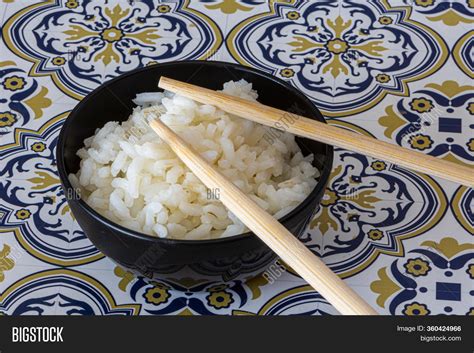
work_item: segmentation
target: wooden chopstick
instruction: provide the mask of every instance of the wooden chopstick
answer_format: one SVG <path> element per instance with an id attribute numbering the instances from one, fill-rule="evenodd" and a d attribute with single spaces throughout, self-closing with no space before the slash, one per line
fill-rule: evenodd
<path id="1" fill-rule="evenodd" d="M 176 134 L 158 119 L 149 122 L 151 127 L 170 147 L 187 166 L 208 188 L 220 190 L 220 201 L 232 212 L 305 280 L 331 303 L 337 310 L 346 315 L 378 315 L 373 309 L 335 274 L 317 257 L 298 240 L 280 223 L 248 197 L 236 186 L 208 163 Z"/>
<path id="2" fill-rule="evenodd" d="M 457 164 L 398 146 L 307 118 L 303 116 L 287 112 L 255 102 L 232 96 L 219 92 L 161 76 L 159 83 L 159 87 L 173 92 L 205 104 L 210 104 L 230 113 L 256 122 L 265 125 L 290 132 L 297 135 L 380 159 L 417 171 L 453 181 L 474 188 L 474 168 Z"/>

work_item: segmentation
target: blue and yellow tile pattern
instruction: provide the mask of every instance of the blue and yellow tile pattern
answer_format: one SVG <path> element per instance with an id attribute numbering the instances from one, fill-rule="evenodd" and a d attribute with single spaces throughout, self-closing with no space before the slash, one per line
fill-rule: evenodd
<path id="1" fill-rule="evenodd" d="M 338 0 L 310 1 L 284 0 L 265 1 L 249 0 L 50 0 L 46 1 L 0 0 L 0 201 L 0 313 L 7 315 L 33 314 L 126 315 L 195 315 L 199 314 L 248 315 L 337 314 L 331 306 L 285 265 L 277 262 L 261 276 L 224 285 L 180 279 L 172 282 L 148 282 L 116 266 L 93 247 L 75 221 L 58 182 L 54 156 L 58 133 L 65 118 L 76 103 L 101 83 L 132 69 L 160 62 L 190 59 L 232 61 L 257 68 L 284 79 L 305 93 L 324 113 L 330 124 L 474 168 L 474 2 L 470 0 L 374 0 L 370 1 Z M 380 313 L 398 315 L 474 314 L 474 190 L 341 149 L 337 149 L 331 180 L 319 211 L 308 228 L 303 241 Z"/>

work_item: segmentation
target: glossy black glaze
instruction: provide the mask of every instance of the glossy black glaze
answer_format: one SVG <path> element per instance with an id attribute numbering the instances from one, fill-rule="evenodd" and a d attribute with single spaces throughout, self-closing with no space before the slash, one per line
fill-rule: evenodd
<path id="1" fill-rule="evenodd" d="M 259 92 L 259 102 L 284 110 L 297 112 L 310 118 L 324 122 L 322 115 L 309 99 L 293 87 L 269 74 L 239 65 L 220 62 L 183 61 L 155 65 L 132 71 L 103 84 L 82 100 L 69 115 L 60 133 L 57 149 L 57 160 L 60 179 L 72 211 L 79 224 L 93 244 L 103 253 L 121 265 L 148 277 L 169 278 L 179 278 L 190 277 L 196 279 L 221 280 L 226 281 L 241 277 L 249 277 L 259 272 L 274 259 L 273 253 L 252 232 L 223 239 L 195 241 L 160 239 L 130 230 L 109 221 L 97 213 L 75 194 L 67 176 L 71 172 L 76 173 L 79 167 L 79 159 L 75 154 L 83 145 L 84 139 L 94 134 L 95 129 L 101 127 L 108 121 L 122 121 L 128 119 L 134 105 L 132 100 L 137 93 L 156 91 L 159 78 L 165 76 L 213 89 L 221 89 L 224 81 L 246 79 Z M 299 237 L 319 205 L 330 174 L 333 160 L 333 150 L 331 146 L 305 139 L 297 139 L 304 153 L 314 153 L 316 157 L 314 164 L 321 172 L 319 183 L 305 201 L 289 214 L 279 220 L 294 234 Z"/>

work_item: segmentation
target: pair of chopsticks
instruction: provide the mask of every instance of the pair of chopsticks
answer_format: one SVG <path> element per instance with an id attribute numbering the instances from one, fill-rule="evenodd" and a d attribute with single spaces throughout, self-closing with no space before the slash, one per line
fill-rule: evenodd
<path id="1" fill-rule="evenodd" d="M 377 315 L 376 311 L 370 306 L 335 274 L 316 256 L 275 219 L 248 197 L 237 187 L 213 167 L 176 134 L 157 118 L 149 123 L 154 131 L 159 135 L 198 178 L 209 188 L 218 188 L 220 192 L 220 201 L 279 256 L 341 313 L 347 315 Z M 288 130 L 297 135 L 313 139 L 399 164 L 420 171 L 426 172 L 470 185 L 474 184 L 472 170 L 422 154 L 417 154 L 396 146 L 321 123 L 298 115 Z M 229 113 L 269 126 L 274 126 L 287 112 L 207 89 L 167 78 L 161 77 L 159 87 L 203 103 L 213 105 Z"/>
<path id="2" fill-rule="evenodd" d="M 474 188 L 474 168 L 461 165 L 414 151 L 372 138 L 291 113 L 292 121 L 291 124 L 285 124 L 285 130 L 299 136 L 304 137 L 380 159 L 417 171 L 453 181 Z M 227 112 L 252 121 L 275 128 L 282 125 L 282 118 L 290 113 L 268 106 L 204 88 L 165 77 L 161 77 L 159 87 L 189 98 L 204 104 L 210 104 Z"/>

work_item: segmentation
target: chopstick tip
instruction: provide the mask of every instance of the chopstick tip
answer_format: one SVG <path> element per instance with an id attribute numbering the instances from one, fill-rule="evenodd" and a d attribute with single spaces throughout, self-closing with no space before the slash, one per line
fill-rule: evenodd
<path id="1" fill-rule="evenodd" d="M 169 83 L 171 79 L 170 78 L 165 76 L 161 76 L 159 79 L 158 87 L 165 89 L 167 88 L 163 87 L 167 84 L 165 83 Z"/>

